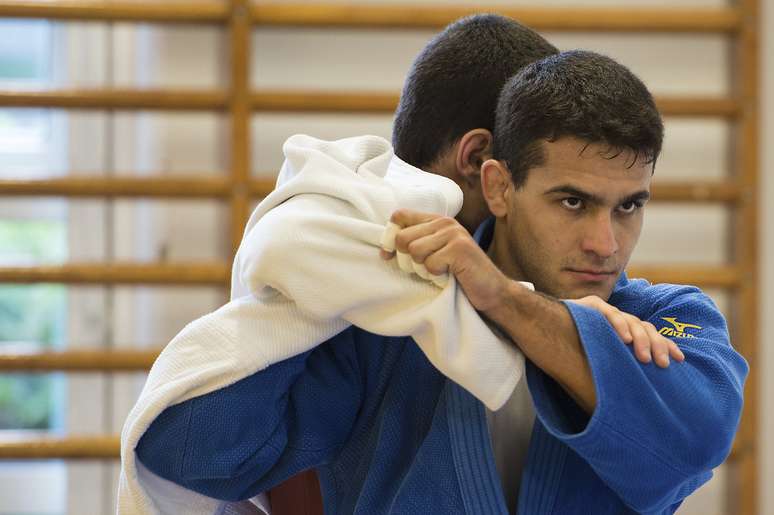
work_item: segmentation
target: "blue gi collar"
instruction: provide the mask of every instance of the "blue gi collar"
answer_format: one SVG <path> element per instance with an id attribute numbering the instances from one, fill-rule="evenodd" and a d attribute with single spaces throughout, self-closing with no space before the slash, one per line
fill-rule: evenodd
<path id="1" fill-rule="evenodd" d="M 487 250 L 491 243 L 494 234 L 495 220 L 495 216 L 490 216 L 480 224 L 474 233 L 473 237 L 482 249 Z"/>
<path id="2" fill-rule="evenodd" d="M 451 449 L 466 514 L 509 515 L 496 467 L 483 404 L 455 382 L 447 379 L 443 394 L 446 403 Z"/>

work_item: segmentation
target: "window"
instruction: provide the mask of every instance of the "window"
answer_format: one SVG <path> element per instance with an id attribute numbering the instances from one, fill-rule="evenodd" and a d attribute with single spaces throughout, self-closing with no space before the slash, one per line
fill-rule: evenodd
<path id="1" fill-rule="evenodd" d="M 66 299 L 64 287 L 52 285 L 0 285 L 0 344 L 6 352 L 22 352 L 54 347 L 62 341 L 66 311 Z M 46 209 L 35 209 L 40 203 L 31 204 L 11 199 L 0 207 L 0 264 L 4 266 L 15 265 L 31 265 L 61 261 L 66 255 L 66 223 L 61 209 L 49 209 L 62 202 L 55 201 Z M 8 176 L 25 177 L 52 169 L 54 161 L 63 161 L 60 140 L 56 133 L 54 117 L 50 111 L 37 109 L 2 109 L 0 113 L 0 159 L 4 164 L 2 174 Z M 51 50 L 52 26 L 45 21 L 0 20 L 0 30 L 5 35 L 0 40 L 0 85 L 6 89 L 41 88 L 52 82 Z M 55 417 L 53 397 L 55 378 L 51 375 L 11 375 L 0 376 L 0 430 L 34 429 L 45 430 L 55 428 Z"/>
<path id="2" fill-rule="evenodd" d="M 57 347 L 62 344 L 66 330 L 67 304 L 66 288 L 60 285 L 18 285 L 0 284 L 0 348 L 4 352 L 22 353 Z M 65 205 L 60 199 L 30 201 L 7 199 L 0 204 L 0 266 L 18 266 L 62 262 L 67 256 L 67 229 Z M 52 111 L 40 109 L 0 109 L 0 159 L 3 178 L 33 178 L 65 168 L 63 119 Z M 61 374 L 1 374 L 0 379 L 0 433 L 11 433 L 55 430 L 61 427 L 63 403 L 59 401 L 66 381 Z M 41 89 L 53 83 L 52 50 L 54 29 L 49 22 L 25 20 L 1 20 L 0 27 L 0 85 L 3 89 Z M 0 462 L 0 513 L 61 513 L 65 505 L 66 469 L 62 462 L 24 463 Z M 34 495 L 40 484 L 48 484 L 45 495 Z"/>

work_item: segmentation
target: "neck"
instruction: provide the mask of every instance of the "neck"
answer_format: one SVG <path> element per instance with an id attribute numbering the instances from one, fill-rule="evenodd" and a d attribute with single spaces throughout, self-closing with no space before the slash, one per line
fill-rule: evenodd
<path id="1" fill-rule="evenodd" d="M 456 169 L 452 153 L 447 152 L 439 155 L 430 163 L 426 166 L 422 167 L 423 170 L 427 172 L 446 177 L 453 180 L 454 176 L 457 174 L 453 173 Z"/>
<path id="2" fill-rule="evenodd" d="M 512 250 L 508 244 L 508 236 L 507 225 L 503 219 L 497 218 L 495 222 L 494 232 L 491 244 L 487 250 L 487 254 L 494 264 L 507 276 L 511 279 L 519 281 L 528 281 L 513 255 Z"/>

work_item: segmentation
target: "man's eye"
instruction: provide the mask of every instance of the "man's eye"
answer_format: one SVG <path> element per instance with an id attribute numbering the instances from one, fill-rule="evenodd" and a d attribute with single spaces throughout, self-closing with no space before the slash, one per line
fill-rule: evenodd
<path id="1" fill-rule="evenodd" d="M 624 203 L 619 206 L 619 211 L 625 214 L 629 214 L 633 213 L 643 205 L 639 203 L 634 201 L 630 201 Z"/>
<path id="2" fill-rule="evenodd" d="M 583 206 L 583 202 L 581 199 L 574 197 L 570 197 L 562 200 L 561 202 L 564 207 L 570 210 L 580 210 Z"/>

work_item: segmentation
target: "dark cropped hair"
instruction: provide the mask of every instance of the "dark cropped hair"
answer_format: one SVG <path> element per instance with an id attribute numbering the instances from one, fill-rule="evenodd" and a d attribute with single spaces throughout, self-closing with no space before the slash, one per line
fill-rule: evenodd
<path id="1" fill-rule="evenodd" d="M 527 179 L 528 170 L 544 163 L 543 141 L 552 141 L 568 136 L 590 143 L 599 143 L 609 146 L 609 158 L 628 150 L 634 153 L 633 165 L 639 159 L 644 159 L 654 167 L 661 150 L 663 137 L 663 123 L 652 96 L 644 84 L 627 68 L 608 57 L 591 52 L 574 50 L 563 52 L 534 63 L 524 68 L 505 84 L 498 103 L 494 139 L 493 158 L 506 162 L 516 187 L 521 187 Z"/>
<path id="2" fill-rule="evenodd" d="M 501 88 L 509 78 L 526 65 L 559 51 L 534 31 L 508 18 L 490 14 L 481 14 L 463 18 L 451 24 L 429 42 L 415 59 L 406 79 L 395 115 L 392 138 L 396 154 L 408 163 L 421 168 L 429 165 L 468 131 L 477 128 L 494 129 L 495 110 Z"/>

